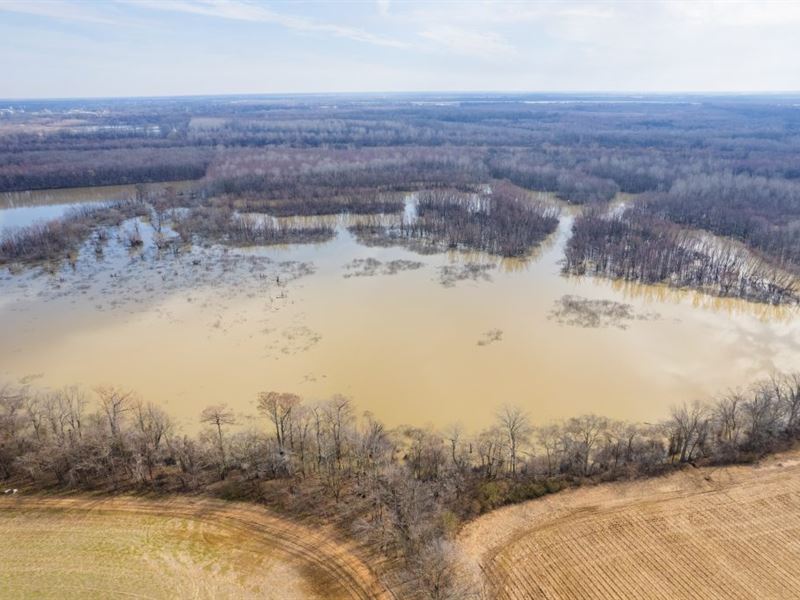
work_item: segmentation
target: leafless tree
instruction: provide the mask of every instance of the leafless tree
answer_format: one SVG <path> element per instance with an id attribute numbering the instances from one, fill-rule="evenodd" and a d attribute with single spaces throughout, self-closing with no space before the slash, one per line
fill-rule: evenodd
<path id="1" fill-rule="evenodd" d="M 508 438 L 510 453 L 510 469 L 512 476 L 517 474 L 517 458 L 518 450 L 521 444 L 525 444 L 529 439 L 532 429 L 529 418 L 526 412 L 518 407 L 504 406 L 498 414 L 497 418 L 501 426 L 504 430 Z"/>
<path id="2" fill-rule="evenodd" d="M 200 418 L 201 422 L 211 425 L 216 428 L 219 455 L 220 459 L 219 466 L 220 477 L 224 478 L 227 471 L 227 463 L 223 433 L 223 426 L 228 426 L 233 425 L 237 422 L 234 414 L 225 404 L 207 406 L 202 412 Z"/>
<path id="3" fill-rule="evenodd" d="M 165 440 L 171 433 L 173 427 L 171 419 L 163 409 L 151 403 L 144 404 L 140 401 L 136 401 L 133 409 L 136 428 L 136 437 L 137 447 L 147 469 L 150 480 L 154 479 L 153 470 Z"/>
<path id="4" fill-rule="evenodd" d="M 301 400 L 298 395 L 292 393 L 270 392 L 261 392 L 258 397 L 257 404 L 258 410 L 272 421 L 275 429 L 275 435 L 279 450 L 282 454 L 285 450 L 287 434 L 291 428 L 291 419 L 293 409 L 300 405 Z"/>
<path id="5" fill-rule="evenodd" d="M 108 424 L 110 433 L 112 438 L 119 439 L 121 427 L 121 422 L 125 414 L 131 410 L 133 401 L 133 393 L 129 391 L 125 391 L 111 386 L 100 386 L 95 389 Z"/>
<path id="6" fill-rule="evenodd" d="M 570 437 L 570 447 L 573 459 L 579 466 L 580 475 L 586 476 L 590 475 L 592 470 L 592 454 L 598 441 L 608 425 L 608 419 L 595 415 L 586 415 L 569 419 L 566 424 L 565 431 Z"/>
<path id="7" fill-rule="evenodd" d="M 673 408 L 670 423 L 670 453 L 673 457 L 677 456 L 679 462 L 691 462 L 706 449 L 710 420 L 710 412 L 708 407 L 696 401 L 691 404 L 686 404 Z"/>

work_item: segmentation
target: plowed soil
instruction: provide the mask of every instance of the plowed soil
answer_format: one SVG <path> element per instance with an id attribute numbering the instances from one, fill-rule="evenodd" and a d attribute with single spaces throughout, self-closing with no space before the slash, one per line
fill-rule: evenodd
<path id="1" fill-rule="evenodd" d="M 620 599 L 634 598 L 705 599 L 800 598 L 800 453 L 772 457 L 755 466 L 688 469 L 664 477 L 645 481 L 608 484 L 574 490 L 497 511 L 467 525 L 458 540 L 473 568 L 478 565 L 490 597 L 506 599 Z"/>

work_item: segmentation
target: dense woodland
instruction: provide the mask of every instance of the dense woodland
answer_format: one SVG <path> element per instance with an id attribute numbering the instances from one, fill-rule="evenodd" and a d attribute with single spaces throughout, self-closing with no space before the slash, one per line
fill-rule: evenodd
<path id="1" fill-rule="evenodd" d="M 0 389 L 0 478 L 39 489 L 101 489 L 107 491 L 202 492 L 226 498 L 256 500 L 298 518 L 334 521 L 344 534 L 360 540 L 368 550 L 386 557 L 383 575 L 391 586 L 402 589 L 403 597 L 464 598 L 475 592 L 457 571 L 449 540 L 463 522 L 501 505 L 542 496 L 569 487 L 617 479 L 656 475 L 687 464 L 718 464 L 751 460 L 793 444 L 800 435 L 800 373 L 758 382 L 748 389 L 730 392 L 709 403 L 684 404 L 674 409 L 670 418 L 661 424 L 632 424 L 590 414 L 551 424 L 536 424 L 526 412 L 513 406 L 501 409 L 493 426 L 479 432 L 468 432 L 455 425 L 443 431 L 413 427 L 387 428 L 368 413 L 360 414 L 350 399 L 341 396 L 310 403 L 291 393 L 263 392 L 256 399 L 259 419 L 236 414 L 223 404 L 206 407 L 197 418 L 203 429 L 196 435 L 183 434 L 163 409 L 119 388 L 101 387 L 89 393 L 76 387 L 50 392 L 8 387 Z"/>
<path id="2" fill-rule="evenodd" d="M 529 203 L 504 200 L 514 188 L 550 193 L 567 202 L 592 207 L 576 223 L 564 270 L 690 287 L 765 302 L 795 301 L 797 292 L 790 276 L 800 275 L 800 102 L 793 96 L 566 96 L 560 95 L 337 96 L 231 97 L 14 102 L 0 110 L 0 191 L 188 179 L 196 179 L 192 201 L 180 205 L 194 210 L 179 226 L 183 236 L 250 244 L 323 239 L 331 234 L 320 230 L 297 235 L 238 215 L 253 212 L 274 216 L 355 213 L 377 216 L 354 227 L 358 237 L 371 242 L 435 240 L 439 246 L 476 248 L 507 256 L 523 255 L 553 229 L 550 213 Z M 65 231 L 36 231 L 25 239 L 3 240 L 0 261 L 63 257 L 73 251 L 83 226 Z M 388 231 L 380 216 L 402 212 L 402 192 L 421 191 L 420 218 L 413 226 Z M 604 220 L 602 210 L 620 193 L 637 194 L 636 207 Z M 482 191 L 490 181 L 504 191 L 477 209 L 466 198 Z M 691 233 L 702 231 L 737 242 L 716 244 Z M 47 237 L 56 239 L 45 252 L 29 248 Z"/>
<path id="3" fill-rule="evenodd" d="M 416 182 L 441 182 L 448 186 L 493 178 L 506 179 L 530 189 L 554 192 L 575 203 L 606 201 L 617 192 L 668 192 L 676 182 L 698 176 L 741 175 L 771 179 L 777 185 L 800 178 L 796 157 L 800 124 L 800 111 L 794 97 L 659 96 L 648 97 L 509 95 L 502 96 L 410 97 L 400 95 L 384 97 L 359 96 L 206 98 L 16 102 L 0 113 L 0 190 L 87 185 L 161 179 L 195 178 L 207 173 L 217 191 L 254 191 L 271 196 L 329 194 L 331 188 L 408 186 Z"/>
<path id="4" fill-rule="evenodd" d="M 774 265 L 795 272 L 800 272 L 800 181 L 761 177 L 742 174 L 734 175 L 729 172 L 696 176 L 677 180 L 666 194 L 654 194 L 644 204 L 648 212 L 682 225 L 698 228 L 741 241 L 756 251 Z"/>
<path id="5" fill-rule="evenodd" d="M 400 234 L 412 238 L 434 239 L 449 248 L 467 248 L 486 251 L 492 254 L 508 257 L 525 255 L 555 230 L 558 224 L 558 210 L 550 205 L 532 200 L 521 190 L 510 185 L 499 183 L 493 186 L 490 194 L 461 194 L 442 191 L 431 191 L 420 194 L 417 206 L 418 217 L 411 222 L 402 224 Z"/>
<path id="6" fill-rule="evenodd" d="M 404 245 L 423 253 L 436 252 L 450 249 L 477 250 L 504 257 L 525 257 L 558 227 L 559 209 L 551 203 L 536 199 L 527 191 L 506 182 L 494 182 L 488 189 L 466 192 L 449 189 L 423 190 L 417 195 L 413 215 L 406 215 L 398 221 L 378 217 L 363 219 L 348 228 L 366 245 Z"/>
<path id="7" fill-rule="evenodd" d="M 637 206 L 627 209 L 622 215 L 610 215 L 594 211 L 587 211 L 576 219 L 565 253 L 564 272 L 578 275 L 600 275 L 648 284 L 664 283 L 676 287 L 697 289 L 716 295 L 776 304 L 797 302 L 800 297 L 793 275 L 741 249 L 734 243 L 713 238 L 709 239 L 687 232 L 671 222 L 657 217 Z"/>

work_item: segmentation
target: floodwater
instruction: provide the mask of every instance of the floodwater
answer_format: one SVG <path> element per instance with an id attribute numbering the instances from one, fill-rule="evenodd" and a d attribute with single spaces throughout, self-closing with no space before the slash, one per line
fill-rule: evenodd
<path id="1" fill-rule="evenodd" d="M 666 417 L 670 406 L 686 400 L 703 399 L 774 372 L 795 369 L 800 365 L 800 316 L 795 308 L 778 308 L 652 286 L 639 286 L 599 279 L 561 276 L 559 267 L 573 217 L 564 213 L 558 230 L 529 260 L 501 260 L 479 253 L 417 254 L 401 247 L 365 247 L 339 223 L 336 239 L 326 243 L 246 250 L 196 246 L 188 253 L 160 253 L 149 243 L 149 225 L 141 224 L 146 250 L 131 255 L 113 236 L 100 260 L 90 248 L 54 275 L 33 271 L 0 273 L 0 381 L 29 383 L 37 388 L 76 384 L 89 388 L 109 383 L 137 391 L 144 399 L 164 405 L 188 430 L 197 429 L 199 412 L 208 404 L 227 403 L 245 418 L 255 414 L 255 396 L 262 390 L 292 391 L 313 402 L 340 392 L 390 425 L 447 425 L 458 421 L 470 430 L 489 425 L 502 404 L 521 405 L 537 423 L 592 412 L 615 418 L 652 422 Z M 566 295 L 580 302 L 604 301 L 628 304 L 622 318 L 587 319 L 559 311 Z"/>
<path id="2" fill-rule="evenodd" d="M 135 196 L 136 189 L 134 185 L 107 186 L 55 189 L 0 193 L 0 235 L 14 228 L 24 227 L 37 222 L 43 222 L 59 218 L 75 207 L 126 199 Z M 145 184 L 145 190 L 154 190 L 158 188 L 171 187 L 177 191 L 188 189 L 195 182 L 189 181 L 178 181 L 163 183 Z"/>

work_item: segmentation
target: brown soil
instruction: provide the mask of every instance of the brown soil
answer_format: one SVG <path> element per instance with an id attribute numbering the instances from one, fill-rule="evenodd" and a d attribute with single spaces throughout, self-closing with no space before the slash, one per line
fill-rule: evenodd
<path id="1" fill-rule="evenodd" d="M 800 597 L 800 452 L 770 458 L 755 466 L 688 469 L 665 477 L 645 481 L 608 484 L 573 490 L 497 511 L 467 525 L 458 540 L 471 569 L 480 568 L 490 597 L 507 599 L 537 598 L 582 599 L 663 598 L 732 599 Z"/>

